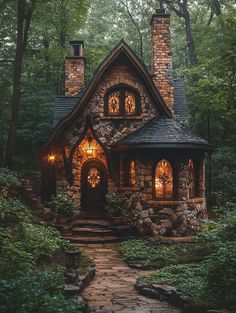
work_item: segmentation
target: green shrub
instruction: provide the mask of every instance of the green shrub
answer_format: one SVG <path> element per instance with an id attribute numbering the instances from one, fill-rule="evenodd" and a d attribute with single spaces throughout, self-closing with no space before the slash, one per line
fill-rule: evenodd
<path id="1" fill-rule="evenodd" d="M 0 312 L 3 313 L 70 313 L 81 313 L 81 309 L 80 306 L 73 302 L 65 299 L 62 294 L 63 287 L 62 285 L 61 274 L 56 271 L 48 271 L 43 273 L 27 275 L 9 280 L 0 280 Z"/>
<path id="2" fill-rule="evenodd" d="M 31 271 L 34 270 L 39 260 L 45 257 L 52 257 L 56 252 L 68 247 L 68 243 L 62 239 L 59 233 L 55 229 L 35 224 L 21 223 L 17 226 L 12 229 L 13 230 L 0 228 L 0 271 L 1 277 L 11 277 L 18 276 Z"/>
<path id="3" fill-rule="evenodd" d="M 123 242 L 120 247 L 120 250 L 125 259 L 130 260 L 140 260 L 153 261 L 157 261 L 163 266 L 171 263 L 175 260 L 175 256 L 173 252 L 171 249 L 164 247 L 156 247 L 151 245 L 148 241 L 142 240 L 130 240 Z"/>
<path id="4" fill-rule="evenodd" d="M 231 210 L 227 211 L 226 212 L 223 216 L 214 221 L 210 220 L 206 222 L 207 226 L 207 228 L 199 234 L 197 240 L 202 243 L 209 243 L 213 244 L 221 241 L 224 242 L 229 240 L 230 241 L 236 241 L 236 204 L 230 204 L 231 208 Z"/>
<path id="5" fill-rule="evenodd" d="M 157 283 L 167 284 L 178 288 L 184 293 L 195 298 L 204 298 L 205 292 L 206 294 L 207 283 L 204 270 L 201 264 L 182 264 L 180 265 L 173 265 L 166 267 L 155 273 L 148 276 L 143 276 L 138 279 L 138 282 Z"/>
<path id="6" fill-rule="evenodd" d="M 54 255 L 58 251 L 63 249 L 68 246 L 67 242 L 61 238 L 60 233 L 52 227 L 46 227 L 41 225 L 26 223 L 22 223 L 19 228 L 19 232 L 18 239 L 24 249 L 29 252 L 37 259 L 41 257 L 50 257 Z"/>
<path id="7" fill-rule="evenodd" d="M 52 208 L 55 215 L 61 217 L 65 217 L 69 218 L 74 216 L 75 213 L 79 212 L 79 207 L 77 202 L 75 198 L 74 197 L 70 197 L 66 194 L 59 194 L 57 195 L 52 197 L 49 203 L 49 206 Z"/>
<path id="8" fill-rule="evenodd" d="M 234 242 L 218 243 L 214 250 L 206 259 L 205 266 L 204 265 L 207 275 L 208 287 L 211 293 L 215 295 L 216 300 L 218 300 L 220 304 L 231 305 L 236 304 L 236 259 L 236 243 Z"/>
<path id="9" fill-rule="evenodd" d="M 0 277 L 13 277 L 24 274 L 24 273 L 32 271 L 35 265 L 35 259 L 32 254 L 24 250 L 22 246 L 19 242 L 14 241 L 11 234 L 9 230 L 4 229 L 0 228 Z"/>
<path id="10" fill-rule="evenodd" d="M 0 193 L 6 193 L 9 188 L 13 188 L 20 185 L 20 183 L 17 177 L 17 174 L 14 172 L 6 168 L 0 168 Z"/>
<path id="11" fill-rule="evenodd" d="M 107 203 L 105 209 L 108 215 L 109 216 L 114 217 L 125 216 L 126 214 L 126 206 L 127 198 L 121 194 L 115 193 L 111 193 L 113 194 L 107 194 L 106 199 L 107 199 Z"/>
<path id="12" fill-rule="evenodd" d="M 30 210 L 20 201 L 14 198 L 2 196 L 0 196 L 0 225 L 5 226 L 6 226 L 13 223 L 26 222 L 30 222 L 32 219 L 32 214 Z"/>

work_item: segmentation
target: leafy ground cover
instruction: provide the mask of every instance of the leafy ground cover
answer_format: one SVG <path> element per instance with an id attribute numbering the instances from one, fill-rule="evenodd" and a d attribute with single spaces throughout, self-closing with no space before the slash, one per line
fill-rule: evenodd
<path id="1" fill-rule="evenodd" d="M 205 246 L 200 244 L 192 243 L 184 243 L 174 244 L 170 246 L 165 246 L 157 241 L 139 240 L 129 240 L 121 243 L 120 249 L 122 256 L 129 262 L 133 261 L 138 263 L 143 261 L 147 264 L 149 263 L 151 268 L 160 268 L 167 265 L 174 264 L 191 263 L 198 262 L 202 261 L 207 252 Z"/>
<path id="2" fill-rule="evenodd" d="M 226 213 L 217 220 L 208 222 L 208 228 L 201 233 L 196 239 L 197 246 L 203 245 L 205 256 L 201 262 L 181 264 L 168 265 L 152 275 L 140 277 L 137 283 L 149 283 L 166 284 L 174 286 L 181 290 L 185 294 L 191 296 L 198 306 L 199 303 L 210 305 L 214 307 L 226 307 L 232 312 L 236 312 L 236 277 L 235 273 L 236 263 L 236 211 L 235 206 L 230 208 Z M 150 259 L 149 253 L 152 253 L 153 249 L 159 251 L 155 246 L 150 246 L 150 242 L 146 244 L 146 250 L 144 253 L 138 248 L 135 252 L 135 244 L 131 250 L 127 249 L 131 243 L 127 242 L 124 250 L 124 244 L 121 250 L 128 259 L 134 257 L 144 258 L 145 256 Z M 182 251 L 183 253 L 183 247 L 179 246 L 167 248 L 177 255 Z M 141 245 L 145 245 L 143 241 Z M 194 245 L 190 249 L 191 252 Z"/>
<path id="3" fill-rule="evenodd" d="M 62 255 L 65 248 L 69 249 L 69 243 L 61 238 L 60 234 L 54 227 L 41 225 L 39 218 L 34 211 L 24 205 L 19 199 L 12 197 L 10 192 L 11 188 L 19 184 L 16 174 L 7 170 L 0 170 L 0 313 L 52 313 L 56 312 L 65 313 L 81 313 L 81 307 L 73 302 L 65 299 L 63 295 L 64 273 L 64 266 L 58 266 L 61 262 L 57 262 L 55 256 Z M 89 259 L 85 256 L 82 257 L 83 270 L 85 271 L 89 263 Z"/>
<path id="4" fill-rule="evenodd" d="M 201 264 L 191 263 L 193 264 L 186 264 L 172 265 L 168 266 L 153 274 L 148 276 L 143 276 L 138 279 L 138 282 L 142 283 L 157 283 L 171 285 L 176 287 L 186 294 L 193 297 L 201 297 L 205 295 L 207 285 L 205 276 L 205 272 Z"/>
<path id="5" fill-rule="evenodd" d="M 124 242 L 123 242 L 120 247 L 120 251 L 123 257 L 128 261 L 143 261 L 148 262 L 148 261 L 153 265 L 151 266 L 156 265 L 157 268 L 162 267 L 172 262 L 174 257 L 173 250 L 172 252 L 169 248 L 163 247 L 158 247 L 153 245 L 149 242 L 146 240 L 129 240 Z"/>

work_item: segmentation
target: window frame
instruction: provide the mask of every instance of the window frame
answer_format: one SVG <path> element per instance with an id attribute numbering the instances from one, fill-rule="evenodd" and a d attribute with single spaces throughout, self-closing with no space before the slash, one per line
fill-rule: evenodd
<path id="1" fill-rule="evenodd" d="M 104 97 L 104 116 L 109 117 L 115 118 L 116 117 L 125 117 L 123 118 L 130 117 L 137 117 L 141 115 L 141 99 L 140 94 L 137 89 L 125 84 L 121 84 L 113 86 L 112 87 L 108 89 Z M 119 101 L 119 113 L 117 114 L 110 114 L 108 110 L 108 99 L 110 94 L 117 91 L 118 91 L 120 96 Z M 127 114 L 125 111 L 125 91 L 130 92 L 134 95 L 135 99 L 136 106 L 134 114 Z"/>
<path id="2" fill-rule="evenodd" d="M 178 172 L 177 170 L 176 163 L 168 158 L 164 157 L 159 158 L 154 164 L 153 171 L 152 186 L 153 184 L 153 199 L 157 201 L 174 201 L 177 199 L 177 195 L 178 177 Z M 156 170 L 158 163 L 162 160 L 168 161 L 172 168 L 173 182 L 173 188 L 172 197 L 165 198 L 161 197 L 157 197 L 156 192 L 155 182 L 156 174 Z"/>
<path id="3" fill-rule="evenodd" d="M 193 199 L 199 197 L 200 192 L 199 191 L 199 181 L 200 183 L 199 175 L 200 167 L 199 162 L 195 159 L 191 157 L 189 157 L 187 161 L 188 163 L 187 162 L 189 172 L 189 176 L 190 176 L 190 172 L 189 163 L 190 159 L 193 163 L 194 173 L 194 182 L 195 186 L 194 191 L 194 195 L 190 195 L 190 185 L 189 183 L 188 193 L 189 199 Z"/>

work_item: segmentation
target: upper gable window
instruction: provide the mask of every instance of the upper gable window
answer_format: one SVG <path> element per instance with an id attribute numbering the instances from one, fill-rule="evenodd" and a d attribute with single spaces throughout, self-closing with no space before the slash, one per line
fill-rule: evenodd
<path id="1" fill-rule="evenodd" d="M 109 94 L 108 99 L 108 114 L 111 115 L 119 115 L 119 109 L 120 95 L 119 91 L 115 91 L 117 92 L 111 92 L 113 93 Z"/>
<path id="2" fill-rule="evenodd" d="M 126 85 L 121 84 L 109 90 L 105 96 L 104 103 L 104 111 L 105 115 L 110 116 L 135 116 L 140 115 L 140 96 L 137 90 L 134 89 Z"/>

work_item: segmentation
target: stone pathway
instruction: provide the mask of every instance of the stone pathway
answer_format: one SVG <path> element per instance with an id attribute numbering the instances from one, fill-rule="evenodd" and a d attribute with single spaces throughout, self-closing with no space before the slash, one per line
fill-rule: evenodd
<path id="1" fill-rule="evenodd" d="M 124 313 L 178 313 L 181 311 L 173 307 L 167 303 L 152 299 L 147 298 L 138 294 L 138 293 L 133 286 L 137 277 L 153 272 L 154 271 L 145 271 L 129 268 L 126 263 L 122 260 L 118 251 L 118 244 L 96 244 L 84 245 L 80 244 L 79 247 L 93 258 L 96 264 L 96 276 L 83 293 L 83 297 L 87 300 L 91 312 L 95 313 L 111 313 L 115 312 Z"/>

